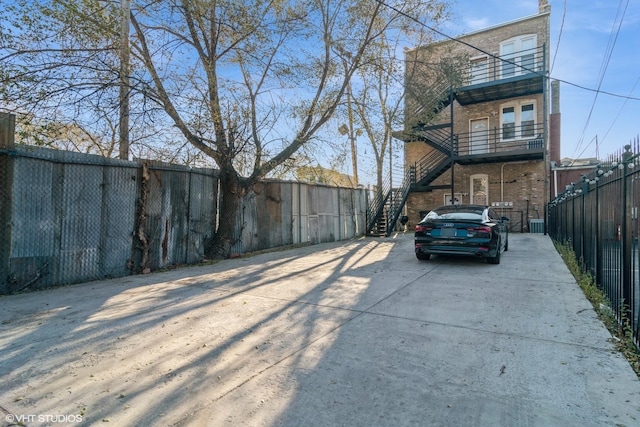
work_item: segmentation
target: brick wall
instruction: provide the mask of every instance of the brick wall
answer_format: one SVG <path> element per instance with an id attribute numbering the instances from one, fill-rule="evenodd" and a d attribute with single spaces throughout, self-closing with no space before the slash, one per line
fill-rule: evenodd
<path id="1" fill-rule="evenodd" d="M 468 166 L 454 165 L 454 193 L 461 193 L 463 203 L 471 203 L 471 175 L 487 175 L 488 181 L 488 204 L 501 201 L 513 202 L 513 207 L 505 210 L 505 215 L 509 216 L 509 211 L 518 211 L 529 212 L 524 224 L 528 224 L 528 219 L 535 219 L 543 217 L 544 206 L 546 202 L 545 195 L 546 184 L 545 180 L 546 172 L 543 161 L 527 161 L 521 162 L 498 163 Z M 451 194 L 451 169 L 432 183 L 433 186 L 446 185 L 448 189 L 439 189 L 428 192 L 415 192 L 410 194 L 406 204 L 407 214 L 409 218 L 409 226 L 415 225 L 420 219 L 420 212 L 425 211 L 444 204 L 446 194 Z"/>

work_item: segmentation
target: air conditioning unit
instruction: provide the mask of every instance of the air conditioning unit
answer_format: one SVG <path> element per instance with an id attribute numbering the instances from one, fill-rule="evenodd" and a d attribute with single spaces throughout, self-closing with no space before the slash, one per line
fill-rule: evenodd
<path id="1" fill-rule="evenodd" d="M 544 234 L 544 220 L 542 219 L 531 219 L 529 225 L 529 232 L 531 233 Z"/>
<path id="2" fill-rule="evenodd" d="M 528 143 L 528 149 L 531 150 L 536 149 L 540 149 L 544 148 L 544 143 L 543 139 L 536 139 L 532 140 L 529 140 Z"/>

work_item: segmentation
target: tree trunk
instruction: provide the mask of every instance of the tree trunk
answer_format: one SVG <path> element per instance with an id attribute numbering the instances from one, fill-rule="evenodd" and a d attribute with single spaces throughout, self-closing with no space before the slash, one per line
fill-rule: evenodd
<path id="1" fill-rule="evenodd" d="M 241 219 L 239 212 L 243 198 L 249 187 L 248 182 L 244 182 L 232 168 L 226 168 L 220 172 L 220 192 L 218 212 L 219 214 L 218 227 L 211 240 L 205 250 L 205 256 L 209 259 L 229 258 L 234 244 L 240 240 L 243 225 L 238 223 Z"/>

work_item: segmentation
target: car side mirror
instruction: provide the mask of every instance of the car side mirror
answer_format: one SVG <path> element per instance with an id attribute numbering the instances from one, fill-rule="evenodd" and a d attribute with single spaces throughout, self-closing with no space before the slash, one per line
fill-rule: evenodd
<path id="1" fill-rule="evenodd" d="M 509 218 L 507 217 L 503 217 L 505 216 L 501 217 L 501 221 L 504 222 L 508 222 L 509 220 Z"/>

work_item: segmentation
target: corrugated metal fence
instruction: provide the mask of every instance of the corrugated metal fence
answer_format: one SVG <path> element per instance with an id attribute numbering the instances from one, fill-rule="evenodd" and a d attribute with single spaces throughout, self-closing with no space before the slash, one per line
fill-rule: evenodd
<path id="1" fill-rule="evenodd" d="M 121 276 L 183 264 L 193 264 L 203 260 L 205 245 L 215 229 L 217 214 L 218 184 L 216 171 L 145 161 L 132 162 L 37 147 L 13 146 L 11 135 L 0 135 L 0 264 L 0 294 Z M 255 191 L 247 195 L 239 213 L 240 239 L 233 247 L 233 252 L 242 253 L 294 244 L 326 242 L 365 235 L 366 194 L 364 190 L 309 185 L 295 182 L 268 181 L 257 185 Z"/>
<path id="2" fill-rule="evenodd" d="M 563 243 L 570 243 L 577 257 L 583 264 L 583 268 L 594 276 L 597 284 L 606 294 L 621 324 L 626 320 L 628 326 L 632 328 L 636 345 L 639 345 L 640 301 L 640 253 L 638 245 L 640 226 L 638 219 L 638 209 L 640 205 L 640 144 L 637 139 L 633 145 L 629 145 L 621 152 L 612 156 L 597 167 L 580 182 L 568 187 L 565 191 L 549 204 L 549 235 L 556 241 Z"/>

